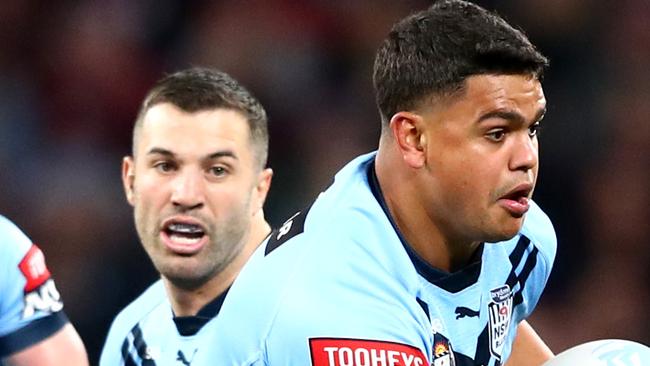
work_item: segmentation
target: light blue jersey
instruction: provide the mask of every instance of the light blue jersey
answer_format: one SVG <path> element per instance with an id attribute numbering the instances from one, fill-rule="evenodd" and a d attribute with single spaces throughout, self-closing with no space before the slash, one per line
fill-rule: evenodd
<path id="1" fill-rule="evenodd" d="M 115 319 L 111 327 L 101 355 L 100 366 L 123 365 L 129 366 L 136 365 L 152 366 L 171 365 L 181 366 L 198 365 L 194 361 L 196 357 L 210 351 L 213 347 L 205 345 L 206 335 L 213 331 L 215 325 L 214 318 L 219 311 L 226 293 L 222 294 L 201 309 L 196 316 L 180 317 L 175 317 L 161 279 L 152 285 L 140 296 L 123 310 Z"/>
<path id="2" fill-rule="evenodd" d="M 62 310 L 63 306 L 58 292 L 46 266 L 43 254 L 20 229 L 4 217 L 0 215 L 0 359 L 25 349 L 49 337 L 62 328 L 68 321 Z"/>
<path id="3" fill-rule="evenodd" d="M 306 210 L 292 217 L 257 250 L 244 268 L 230 291 L 218 318 L 212 357 L 201 364 L 228 365 L 329 365 L 345 366 L 500 365 L 508 359 L 518 323 L 531 313 L 538 301 L 549 276 L 556 251 L 556 238 L 550 221 L 537 205 L 532 203 L 521 232 L 510 240 L 495 244 L 483 244 L 476 254 L 474 262 L 462 270 L 451 274 L 436 270 L 421 259 L 403 239 L 388 215 L 374 172 L 374 153 L 356 158 L 336 175 L 335 182 Z"/>

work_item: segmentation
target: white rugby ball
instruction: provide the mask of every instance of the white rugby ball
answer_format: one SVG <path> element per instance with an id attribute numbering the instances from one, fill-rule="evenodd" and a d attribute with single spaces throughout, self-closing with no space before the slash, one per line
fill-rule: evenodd
<path id="1" fill-rule="evenodd" d="M 550 360 L 543 364 L 543 366 L 646 366 L 650 365 L 650 347 L 633 341 L 617 339 L 607 339 L 603 340 L 592 341 L 572 347 L 562 352 Z"/>

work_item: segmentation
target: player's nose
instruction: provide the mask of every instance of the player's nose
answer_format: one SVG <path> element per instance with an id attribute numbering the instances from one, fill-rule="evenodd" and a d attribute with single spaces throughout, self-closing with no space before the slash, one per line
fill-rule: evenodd
<path id="1" fill-rule="evenodd" d="M 174 205 L 184 209 L 192 209 L 201 207 L 204 203 L 205 196 L 204 191 L 205 187 L 202 175 L 198 172 L 193 172 L 190 170 L 186 170 L 177 175 L 174 180 L 171 200 Z"/>
<path id="2" fill-rule="evenodd" d="M 527 134 L 522 134 L 517 136 L 513 146 L 512 154 L 510 162 L 510 170 L 521 170 L 528 171 L 536 167 L 538 163 L 538 147 L 537 140 L 531 137 Z"/>

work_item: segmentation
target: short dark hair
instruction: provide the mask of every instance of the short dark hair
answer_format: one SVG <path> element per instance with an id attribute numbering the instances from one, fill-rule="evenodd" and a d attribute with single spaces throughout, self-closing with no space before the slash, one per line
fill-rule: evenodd
<path id="1" fill-rule="evenodd" d="M 233 110 L 242 113 L 248 122 L 251 141 L 260 169 L 263 169 L 266 165 L 268 154 L 268 139 L 267 114 L 258 100 L 246 89 L 234 79 L 224 72 L 215 69 L 195 67 L 170 74 L 160 79 L 147 94 L 140 108 L 135 124 L 133 134 L 133 150 L 134 157 L 139 131 L 145 114 L 153 106 L 163 103 L 170 103 L 186 112 L 195 112 L 220 108 Z"/>
<path id="2" fill-rule="evenodd" d="M 396 112 L 415 108 L 429 96 L 448 96 L 464 90 L 466 79 L 472 75 L 489 74 L 529 74 L 540 80 L 549 61 L 532 44 L 523 32 L 512 27 L 503 18 L 476 5 L 462 0 L 444 0 L 437 2 L 426 10 L 415 13 L 395 24 L 378 51 L 374 62 L 373 79 L 377 103 L 382 119 L 382 126 L 386 125 Z"/>

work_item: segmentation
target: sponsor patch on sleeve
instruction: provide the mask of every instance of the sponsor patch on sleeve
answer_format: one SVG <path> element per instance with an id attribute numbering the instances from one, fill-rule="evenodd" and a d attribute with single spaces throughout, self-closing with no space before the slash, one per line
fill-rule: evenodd
<path id="1" fill-rule="evenodd" d="M 371 340 L 350 339 L 340 338 L 311 338 L 309 342 L 312 361 L 312 366 L 427 366 L 428 362 L 421 350 L 415 347 L 408 345 L 394 342 Z"/>
<path id="2" fill-rule="evenodd" d="M 41 250 L 40 250 L 34 243 L 19 264 L 19 268 L 26 280 L 24 291 L 26 293 L 30 292 L 39 287 L 50 278 L 50 273 L 46 266 L 44 256 Z"/>
<path id="3" fill-rule="evenodd" d="M 24 288 L 24 307 L 22 315 L 23 319 L 33 316 L 36 311 L 55 312 L 63 309 L 63 304 L 50 273 L 46 266 L 44 256 L 42 252 L 37 246 L 33 244 L 18 266 L 26 281 Z"/>

